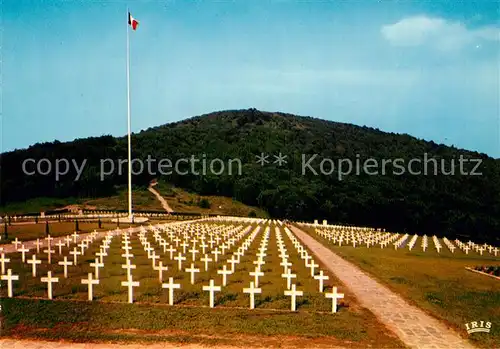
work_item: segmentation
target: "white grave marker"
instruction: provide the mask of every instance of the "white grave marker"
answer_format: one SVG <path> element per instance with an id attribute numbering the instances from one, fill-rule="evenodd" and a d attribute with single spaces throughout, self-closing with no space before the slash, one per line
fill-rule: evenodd
<path id="1" fill-rule="evenodd" d="M 341 299 L 344 298 L 344 294 L 338 293 L 337 292 L 337 287 L 333 287 L 331 293 L 327 293 L 325 294 L 326 298 L 331 298 L 332 300 L 332 313 L 336 313 L 337 311 L 337 299 Z"/>
<path id="2" fill-rule="evenodd" d="M 221 291 L 221 287 L 219 286 L 215 286 L 214 284 L 214 280 L 212 279 L 211 278 L 209 286 L 203 286 L 203 291 L 208 291 L 209 293 L 210 304 L 210 308 L 213 308 L 214 306 L 214 296 L 215 292 L 217 292 Z"/>
<path id="3" fill-rule="evenodd" d="M 32 259 L 31 259 L 27 261 L 28 264 L 32 264 L 32 276 L 35 277 L 36 277 L 36 266 L 37 264 L 41 264 L 42 262 L 41 260 L 37 260 L 36 257 L 36 255 L 32 255 Z"/>
<path id="4" fill-rule="evenodd" d="M 13 297 L 13 288 L 12 281 L 17 281 L 19 280 L 19 276 L 17 275 L 12 275 L 12 270 L 10 269 L 8 269 L 6 275 L 2 275 L 1 278 L 1 280 L 6 280 L 7 282 L 8 293 L 8 297 L 11 298 Z"/>
<path id="5" fill-rule="evenodd" d="M 284 291 L 284 295 L 286 296 L 290 296 L 291 298 L 291 309 L 292 311 L 296 311 L 296 297 L 299 296 L 303 296 L 303 291 L 300 291 L 296 290 L 296 285 L 292 283 L 291 288 L 292 289 Z"/>
<path id="6" fill-rule="evenodd" d="M 95 285 L 99 284 L 99 280 L 97 279 L 93 279 L 93 275 L 92 273 L 88 273 L 88 278 L 86 279 L 82 279 L 81 282 L 83 284 L 87 284 L 88 286 L 88 300 L 91 301 L 92 301 L 93 297 L 93 285 Z"/>
<path id="7" fill-rule="evenodd" d="M 169 305 L 173 305 L 174 297 L 174 289 L 180 289 L 180 284 L 175 284 L 173 281 L 173 277 L 169 277 L 169 281 L 168 283 L 164 283 L 162 284 L 162 288 L 167 288 L 169 291 Z"/>
<path id="8" fill-rule="evenodd" d="M 51 299 L 52 299 L 52 283 L 56 283 L 59 282 L 59 278 L 55 277 L 56 278 L 52 278 L 52 272 L 50 271 L 48 271 L 47 277 L 43 277 L 41 278 L 41 282 L 47 283 L 48 291 L 48 298 Z"/>
<path id="9" fill-rule="evenodd" d="M 250 309 L 254 309 L 255 305 L 255 294 L 260 294 L 262 290 L 260 289 L 262 288 L 255 288 L 254 285 L 254 281 L 250 282 L 250 287 L 248 288 L 243 288 L 243 293 L 249 293 L 250 295 Z"/>

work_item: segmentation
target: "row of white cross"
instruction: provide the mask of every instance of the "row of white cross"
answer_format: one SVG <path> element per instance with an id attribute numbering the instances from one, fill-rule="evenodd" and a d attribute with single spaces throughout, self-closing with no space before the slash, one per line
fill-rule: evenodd
<path id="1" fill-rule="evenodd" d="M 79 241 L 81 242 L 69 252 L 73 257 L 73 261 L 69 261 L 67 256 L 64 256 L 63 260 L 57 263 L 63 267 L 63 274 L 66 279 L 68 276 L 68 266 L 77 266 L 77 255 L 84 255 L 86 249 L 96 240 L 98 233 L 95 231 Z M 0 262 L 2 269 L 2 280 L 7 280 L 8 296 L 13 297 L 13 288 L 12 281 L 19 281 L 19 275 L 13 275 L 11 269 L 7 269 L 7 274 L 5 274 L 5 263 L 10 262 L 10 258 L 6 258 L 4 252 L 0 256 Z M 21 253 L 21 261 L 31 265 L 33 278 L 37 276 L 37 265 L 42 265 L 42 260 L 37 258 L 35 253 L 27 260 L 25 254 L 30 251 L 21 244 L 21 248 L 18 247 L 18 242 L 14 241 L 17 252 Z M 102 258 L 106 255 L 106 250 L 109 246 L 110 239 L 118 232 L 111 231 L 107 233 L 100 251 L 97 255 L 99 256 L 90 266 L 95 268 L 96 276 L 98 280 L 98 273 L 99 267 L 103 267 Z M 53 298 L 53 284 L 59 282 L 59 278 L 52 275 L 52 271 L 48 271 L 46 276 L 40 278 L 42 283 L 47 283 L 47 292 L 49 300 Z M 71 243 L 76 244 L 81 235 L 76 233 L 59 240 L 57 244 L 59 256 L 62 252 L 62 248 L 65 247 L 69 249 Z M 56 251 L 52 249 L 52 243 L 53 238 L 50 235 L 45 238 L 47 248 L 41 252 L 47 254 L 47 266 L 52 263 L 51 257 Z M 92 299 L 92 285 L 96 284 L 96 280 L 92 278 L 89 273 L 89 278 L 82 280 L 82 284 L 89 284 L 89 299 Z M 40 248 L 43 244 L 38 238 L 35 244 L 38 253 L 40 252 Z"/>
<path id="2" fill-rule="evenodd" d="M 227 277 L 235 272 L 235 265 L 240 264 L 240 259 L 245 253 L 261 228 L 260 224 L 249 234 L 250 226 L 243 230 L 243 226 L 229 226 L 225 228 L 219 227 L 216 234 L 210 232 L 213 226 L 205 226 L 199 225 L 186 225 L 180 233 L 178 229 L 170 229 L 165 226 L 148 227 L 153 233 L 156 243 L 163 247 L 163 253 L 170 253 L 170 259 L 177 262 L 178 269 L 189 273 L 191 285 L 195 283 L 195 275 L 201 271 L 194 264 L 199 254 L 204 256 L 198 259 L 203 262 L 207 271 L 209 262 L 216 262 L 242 238 L 248 236 L 243 243 L 217 272 L 222 278 L 222 286 L 227 286 Z M 116 234 L 120 234 L 122 238 L 122 248 L 125 261 L 121 268 L 126 269 L 127 279 L 120 284 L 128 289 L 128 302 L 133 303 L 133 288 L 140 285 L 139 281 L 134 281 L 131 272 L 136 266 L 130 262 L 132 258 L 129 233 L 118 230 L 108 232 L 103 240 L 95 259 L 90 265 L 95 270 L 80 282 L 88 287 L 88 299 L 93 301 L 93 286 L 99 285 L 99 269 L 104 267 L 104 258 L 107 254 L 111 240 Z M 58 264 L 64 267 L 64 278 L 68 277 L 68 267 L 77 265 L 79 256 L 83 256 L 86 250 L 95 240 L 97 233 L 94 233 L 77 243 L 79 237 L 76 233 L 61 240 L 55 245 L 58 249 L 58 254 L 62 254 L 62 248 L 69 248 L 71 243 L 76 245 L 69 253 L 73 260 L 68 260 L 67 255 Z M 250 287 L 243 287 L 243 293 L 250 295 L 250 309 L 255 308 L 255 295 L 263 292 L 259 286 L 259 278 L 265 275 L 260 266 L 265 264 L 266 253 L 270 230 L 267 226 L 254 262 L 256 268 L 248 273 L 255 280 L 250 283 Z M 164 265 L 146 237 L 146 230 L 143 226 L 138 235 L 142 245 L 152 263 L 153 269 L 157 271 L 162 288 L 168 289 L 169 295 L 169 304 L 173 304 L 173 291 L 182 287 L 170 277 L 167 283 L 163 283 L 163 272 L 169 269 Z M 296 297 L 303 295 L 290 280 L 297 276 L 292 273 L 291 266 L 279 229 L 276 227 L 276 235 L 282 260 L 281 265 L 284 269 L 281 276 L 286 280 L 287 287 L 283 294 L 291 298 L 291 310 L 296 311 Z M 286 227 L 285 229 L 288 236 L 294 243 L 307 267 L 311 269 L 311 276 L 319 282 L 319 291 L 323 292 L 323 282 L 329 278 L 322 271 L 316 276 L 314 270 L 319 267 Z M 2 279 L 7 281 L 9 298 L 13 296 L 12 281 L 18 280 L 19 275 L 13 275 L 10 268 L 5 274 L 5 263 L 11 261 L 2 253 L 0 260 L 2 267 Z M 16 240 L 14 243 L 18 252 L 22 254 L 22 260 L 32 266 L 32 276 L 36 278 L 36 267 L 43 262 L 34 254 L 26 261 L 25 254 L 28 250 Z M 45 277 L 40 278 L 42 282 L 47 283 L 48 298 L 52 300 L 53 284 L 59 282 L 59 278 L 53 276 L 50 270 Z M 210 307 L 214 307 L 214 292 L 221 292 L 221 286 L 215 285 L 213 278 L 208 285 L 203 285 L 203 291 L 209 292 Z M 47 254 L 47 263 L 51 264 L 51 255 L 56 253 L 51 242 L 52 238 L 47 236 L 47 247 L 43 252 Z M 336 299 L 344 297 L 334 289 L 332 294 L 326 294 L 327 298 L 333 298 L 332 312 L 336 311 Z M 188 268 L 182 268 L 182 262 L 186 260 L 185 254 L 190 256 L 191 263 Z M 43 243 L 38 240 L 36 245 L 38 254 Z M 209 245 L 214 258 L 210 258 L 207 252 Z M 167 235 L 167 240 L 160 236 L 160 230 Z M 204 240 L 206 235 L 210 237 L 209 241 Z M 187 243 L 189 237 L 193 237 L 190 241 L 191 245 Z M 176 248 L 182 248 L 182 252 L 178 252 Z M 179 234 L 184 238 L 179 240 Z M 174 252 L 178 253 L 174 258 Z"/>
<path id="3" fill-rule="evenodd" d="M 297 251 L 300 255 L 301 259 L 304 260 L 306 267 L 310 268 L 311 272 L 311 276 L 319 282 L 319 291 L 323 293 L 323 282 L 329 279 L 329 277 L 325 275 L 321 269 L 319 275 L 315 275 L 315 268 L 320 266 L 316 264 L 313 258 L 304 247 L 293 234 L 288 227 L 285 227 L 285 232 L 288 237 L 292 242 Z M 337 287 L 332 287 L 332 292 L 324 294 L 326 298 L 332 299 L 332 313 L 337 312 L 337 300 L 344 298 L 344 294 L 340 293 L 337 293 Z M 287 294 L 292 295 L 295 290 L 295 285 L 292 285 L 292 290 Z M 292 304 L 293 308 L 295 306 Z"/>
<path id="4" fill-rule="evenodd" d="M 378 245 L 383 248 L 387 245 L 392 243 L 396 250 L 404 245 L 409 238 L 409 234 L 402 235 L 397 233 L 395 234 L 377 231 L 373 229 L 361 228 L 340 228 L 336 226 L 323 227 L 319 226 L 314 229 L 317 234 L 339 246 L 351 244 L 354 247 L 364 245 L 367 247 Z M 467 255 L 471 249 L 482 255 L 486 251 L 496 257 L 500 249 L 488 244 L 479 245 L 472 242 L 464 243 L 457 239 L 453 242 Z M 456 247 L 449 239 L 443 236 L 442 240 L 451 253 L 455 253 Z M 432 239 L 435 250 L 440 254 L 443 247 L 438 238 L 434 235 Z M 413 249 L 419 236 L 416 233 L 406 245 L 410 251 Z M 429 246 L 427 235 L 422 235 L 421 248 L 425 253 Z M 310 224 L 303 224 L 307 226 L 315 226 Z"/>

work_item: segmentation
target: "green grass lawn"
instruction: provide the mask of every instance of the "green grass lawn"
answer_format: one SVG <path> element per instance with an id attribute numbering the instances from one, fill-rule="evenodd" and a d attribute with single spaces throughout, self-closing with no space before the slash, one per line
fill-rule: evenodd
<path id="1" fill-rule="evenodd" d="M 222 285 L 222 276 L 216 273 L 223 265 L 230 266 L 226 261 L 241 244 L 242 239 L 205 272 L 199 254 L 194 263 L 202 272 L 196 275 L 194 286 L 190 284 L 189 274 L 185 270 L 191 263 L 191 255 L 187 254 L 180 271 L 176 261 L 170 259 L 150 233 L 146 237 L 169 269 L 163 275 L 164 283 L 170 276 L 183 287 L 174 293 L 175 306 L 168 306 L 168 294 L 158 281 L 158 272 L 152 269 L 152 264 L 137 235 L 131 237 L 131 252 L 134 256 L 132 262 L 137 267 L 131 271 L 134 279 L 141 285 L 134 289 L 134 304 L 127 304 L 127 289 L 120 284 L 126 280 L 126 272 L 121 266 L 124 262 L 121 237 L 117 236 L 111 240 L 108 256 L 104 258 L 105 267 L 100 269 L 100 284 L 94 287 L 94 302 L 87 301 L 87 286 L 81 284 L 81 280 L 94 270 L 88 264 L 93 261 L 101 243 L 96 241 L 78 258 L 79 264 L 69 268 L 68 278 L 64 278 L 61 267 L 56 263 L 69 253 L 65 247 L 62 255 L 54 254 L 50 266 L 44 253 L 36 256 L 44 262 L 38 267 L 37 278 L 32 278 L 30 265 L 22 263 L 20 253 L 10 254 L 11 261 L 8 265 L 19 278 L 14 284 L 14 298 L 6 298 L 6 287 L 1 288 L 3 311 L 3 334 L 10 336 L 44 337 L 56 339 L 63 338 L 79 340 L 120 339 L 130 339 L 128 334 L 117 334 L 115 330 L 168 331 L 182 331 L 186 341 L 199 340 L 201 334 L 210 336 L 222 333 L 245 335 L 280 336 L 295 336 L 313 338 L 325 337 L 332 343 L 357 347 L 403 347 L 400 341 L 385 329 L 369 311 L 360 307 L 348 290 L 332 274 L 325 285 L 329 286 L 336 285 L 346 296 L 337 314 L 331 314 L 331 301 L 318 291 L 317 281 L 313 279 L 283 229 L 281 234 L 292 263 L 292 271 L 297 274 L 297 288 L 304 291 L 304 297 L 298 297 L 298 312 L 290 312 L 290 298 L 283 295 L 287 281 L 281 278 L 281 269 L 274 227 L 272 225 L 269 236 L 266 262 L 261 268 L 265 275 L 260 280 L 261 294 L 256 296 L 256 309 L 249 310 L 249 296 L 242 293 L 242 289 L 249 286 L 251 278 L 247 273 L 254 268 L 253 262 L 264 233 L 264 227 L 259 232 L 242 258 L 234 273 L 228 277 L 228 284 L 216 293 L 215 309 L 208 308 L 209 300 L 208 293 L 201 289 L 213 278 L 216 285 Z M 54 301 L 40 300 L 46 297 L 46 285 L 40 282 L 40 276 L 45 275 L 49 269 L 60 279 L 54 288 Z M 227 224 L 204 223 L 196 224 L 190 223 L 191 232 L 201 229 L 214 232 L 231 226 Z M 136 331 L 132 339 L 145 340 L 149 335 L 138 335 Z M 175 246 L 166 235 L 161 235 Z M 31 258 L 31 253 L 27 253 L 27 259 Z M 181 245 L 176 250 L 183 251 Z"/>
<path id="2" fill-rule="evenodd" d="M 435 249 L 432 241 L 429 237 L 429 249 L 424 253 L 420 247 L 422 238 L 419 237 L 412 252 L 405 248 L 395 250 L 391 245 L 383 249 L 377 247 L 373 248 L 345 246 L 340 247 L 315 233 L 313 228 L 300 226 L 304 231 L 308 232 L 316 239 L 347 260 L 352 262 L 401 295 L 412 303 L 439 319 L 444 320 L 473 342 L 485 348 L 500 347 L 500 281 L 492 278 L 465 270 L 465 266 L 488 265 L 500 265 L 500 259 L 486 253 L 481 256 L 475 252 L 471 252 L 467 255 L 458 249 L 452 254 L 446 247 L 444 242 L 440 239 L 443 248 L 439 254 Z M 489 321 L 493 324 L 490 334 L 478 333 L 468 335 L 465 330 L 465 323 L 482 320 Z"/>

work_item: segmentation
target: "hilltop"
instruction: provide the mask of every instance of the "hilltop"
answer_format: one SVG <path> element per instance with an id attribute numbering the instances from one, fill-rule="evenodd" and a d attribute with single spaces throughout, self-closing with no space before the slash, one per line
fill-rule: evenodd
<path id="1" fill-rule="evenodd" d="M 383 132 L 377 129 L 282 113 L 263 112 L 253 109 L 216 112 L 148 129 L 133 135 L 133 158 L 142 159 L 146 164 L 146 158 L 176 160 L 193 156 L 199 159 L 196 169 L 201 172 L 203 158 L 208 162 L 217 157 L 226 165 L 235 158 L 241 161 L 241 173 L 196 175 L 192 173 L 163 176 L 145 171 L 133 178 L 134 185 L 146 187 L 153 178 L 159 178 L 175 186 L 203 195 L 227 196 L 251 206 L 261 207 L 273 217 L 300 220 L 326 219 L 330 222 L 378 227 L 400 232 L 454 236 L 497 243 L 500 229 L 500 160 L 478 153 L 421 140 L 409 135 Z M 116 195 L 117 188 L 127 183 L 126 167 L 121 175 L 115 172 L 100 180 L 100 159 L 126 159 L 127 139 L 123 137 L 102 136 L 76 140 L 64 143 L 57 142 L 37 144 L 25 149 L 2 154 L 1 204 L 38 197 L 97 197 Z M 87 159 L 85 169 L 78 181 L 74 181 L 76 171 L 72 169 L 58 181 L 52 176 L 22 174 L 21 164 L 27 158 L 74 159 L 78 164 Z M 445 170 L 450 171 L 452 158 L 455 166 L 455 175 L 434 174 L 434 165 L 428 166 L 428 175 L 395 174 L 395 165 L 386 164 L 386 175 L 380 175 L 382 159 L 399 159 L 405 167 L 411 159 L 423 160 L 426 153 L 427 158 L 445 162 Z M 339 177 L 337 164 L 340 159 L 350 159 L 354 165 L 371 158 L 378 162 L 379 176 L 356 172 Z M 459 173 L 459 158 L 466 159 L 478 159 L 481 163 L 478 169 L 483 175 L 463 175 Z M 268 163 L 263 166 L 256 162 L 256 155 L 268 155 Z M 273 163 L 280 152 L 287 157 L 282 164 Z M 424 165 L 413 162 L 412 171 L 424 170 Z M 470 173 L 476 165 L 470 162 L 463 167 Z M 305 160 L 314 159 L 304 169 Z M 190 168 L 189 164 L 183 164 L 183 171 Z"/>

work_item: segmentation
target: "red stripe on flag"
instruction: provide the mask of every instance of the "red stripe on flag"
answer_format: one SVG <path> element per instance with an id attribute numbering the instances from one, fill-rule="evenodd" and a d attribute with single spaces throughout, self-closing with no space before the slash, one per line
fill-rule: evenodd
<path id="1" fill-rule="evenodd" d="M 139 22 L 131 16 L 130 11 L 128 14 L 128 24 L 131 25 L 132 29 L 135 30 L 136 30 L 139 24 Z"/>

